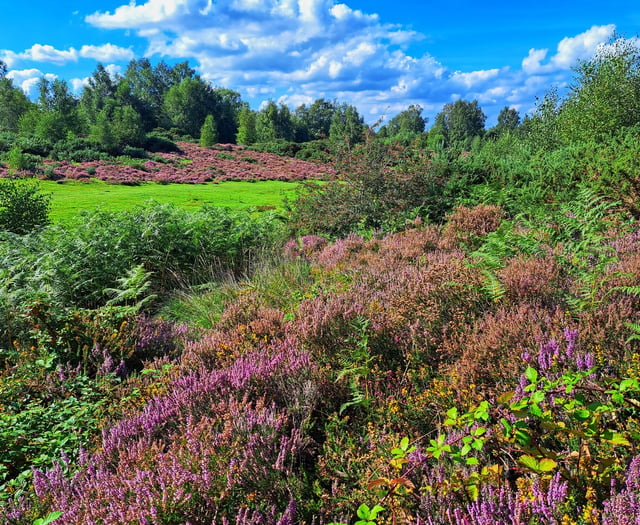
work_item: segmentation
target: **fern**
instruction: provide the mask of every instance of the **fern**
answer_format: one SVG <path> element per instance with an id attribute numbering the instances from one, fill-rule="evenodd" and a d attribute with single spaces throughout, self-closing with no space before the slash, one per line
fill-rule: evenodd
<path id="1" fill-rule="evenodd" d="M 626 322 L 625 326 L 630 329 L 632 333 L 626 341 L 628 343 L 632 342 L 633 341 L 640 341 L 640 323 L 630 322 Z"/>
<path id="2" fill-rule="evenodd" d="M 640 285 L 637 285 L 633 286 L 619 286 L 613 289 L 616 291 L 619 291 L 628 295 L 633 295 L 631 296 L 639 297 L 640 295 Z"/>
<path id="3" fill-rule="evenodd" d="M 500 281 L 495 274 L 495 273 L 488 269 L 482 270 L 483 280 L 483 285 L 482 289 L 488 294 L 492 301 L 498 302 L 505 296 L 506 292 L 504 285 Z"/>
<path id="4" fill-rule="evenodd" d="M 351 400 L 346 402 L 341 405 L 339 412 L 341 415 L 349 406 L 359 405 L 367 402 L 368 398 L 368 392 L 365 385 L 364 392 L 361 387 L 362 382 L 366 382 L 370 373 L 370 368 L 373 358 L 369 353 L 368 334 L 369 320 L 363 317 L 357 317 L 350 325 L 355 331 L 355 335 L 347 339 L 347 342 L 354 343 L 354 347 L 347 349 L 340 359 L 341 363 L 341 369 L 336 378 L 336 383 L 346 377 L 349 379 L 349 386 L 351 393 Z"/>

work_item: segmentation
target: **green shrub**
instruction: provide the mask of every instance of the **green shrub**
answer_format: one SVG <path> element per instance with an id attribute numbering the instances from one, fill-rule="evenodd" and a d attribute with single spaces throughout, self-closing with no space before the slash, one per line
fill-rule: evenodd
<path id="1" fill-rule="evenodd" d="M 173 139 L 155 132 L 147 134 L 144 143 L 144 149 L 154 153 L 162 152 L 167 153 L 176 152 L 180 152 L 180 148 L 175 143 Z"/>
<path id="2" fill-rule="evenodd" d="M 26 234 L 49 223 L 50 196 L 41 193 L 39 185 L 35 182 L 30 180 L 20 180 L 0 179 L 0 230 L 21 234 Z"/>

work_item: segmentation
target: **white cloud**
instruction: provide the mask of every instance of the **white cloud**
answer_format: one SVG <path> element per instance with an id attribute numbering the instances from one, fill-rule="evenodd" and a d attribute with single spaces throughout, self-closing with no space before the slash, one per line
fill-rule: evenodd
<path id="1" fill-rule="evenodd" d="M 542 68 L 541 62 L 545 59 L 548 53 L 548 49 L 542 49 L 538 50 L 531 48 L 529 52 L 528 56 L 522 60 L 522 68 L 525 73 L 530 74 L 535 74 L 541 70 Z"/>
<path id="2" fill-rule="evenodd" d="M 59 50 L 50 45 L 35 44 L 30 48 L 21 53 L 11 53 L 11 63 L 14 64 L 23 61 L 30 61 L 48 63 L 59 65 L 63 65 L 67 63 L 77 61 L 78 57 L 77 51 L 72 47 L 67 50 Z"/>
<path id="3" fill-rule="evenodd" d="M 120 6 L 111 12 L 96 12 L 85 19 L 96 27 L 131 30 L 148 40 L 148 55 L 195 60 L 202 76 L 217 85 L 227 86 L 251 97 L 273 98 L 294 106 L 299 102 L 322 97 L 335 98 L 353 103 L 367 116 L 385 114 L 391 109 L 419 103 L 427 112 L 457 98 L 476 99 L 487 106 L 486 113 L 495 114 L 506 105 L 521 107 L 525 111 L 533 106 L 536 96 L 542 96 L 551 85 L 566 85 L 576 60 L 588 58 L 614 34 L 614 25 L 594 26 L 581 34 L 561 39 L 554 54 L 547 49 L 532 48 L 522 61 L 520 70 L 503 67 L 474 71 L 452 71 L 431 55 L 414 56 L 408 50 L 411 44 L 425 38 L 422 34 L 381 22 L 377 15 L 364 13 L 334 0 L 143 0 Z"/>
<path id="4" fill-rule="evenodd" d="M 482 70 L 465 73 L 457 71 L 451 75 L 451 81 L 462 85 L 469 89 L 473 88 L 479 84 L 485 84 L 489 81 L 496 78 L 500 73 L 500 69 L 492 69 L 490 70 Z"/>
<path id="5" fill-rule="evenodd" d="M 83 45 L 79 51 L 72 47 L 66 50 L 59 50 L 50 45 L 35 44 L 19 54 L 9 50 L 0 51 L 0 57 L 9 67 L 13 67 L 19 63 L 27 61 L 53 64 L 59 66 L 67 64 L 71 62 L 77 62 L 79 58 L 89 58 L 101 61 L 128 61 L 134 58 L 134 54 L 132 50 L 123 48 L 110 44 L 105 44 L 100 46 L 88 45 Z"/>
<path id="6" fill-rule="evenodd" d="M 84 78 L 73 78 L 69 80 L 70 85 L 71 83 L 72 91 L 76 93 L 77 93 L 81 91 L 86 85 L 87 87 L 90 77 L 86 77 Z"/>
<path id="7" fill-rule="evenodd" d="M 522 68 L 527 74 L 550 73 L 562 70 L 569 70 L 580 60 L 584 60 L 593 56 L 597 49 L 610 40 L 615 33 L 615 25 L 606 25 L 604 26 L 594 26 L 582 33 L 573 37 L 565 37 L 558 44 L 556 54 L 551 57 L 547 64 L 542 63 L 547 57 L 549 49 L 531 49 L 528 56 L 522 62 Z"/>
<path id="8" fill-rule="evenodd" d="M 53 74 L 46 74 L 38 69 L 32 68 L 33 69 L 19 70 L 12 70 L 7 73 L 7 77 L 13 80 L 14 84 L 22 89 L 26 95 L 33 97 L 37 95 L 37 85 L 41 78 L 45 78 L 48 80 L 54 80 L 58 77 Z"/>
<path id="9" fill-rule="evenodd" d="M 123 48 L 109 43 L 100 46 L 88 45 L 83 45 L 79 52 L 79 56 L 86 58 L 91 58 L 101 62 L 110 62 L 129 61 L 135 58 L 134 52 L 129 48 Z"/>
<path id="10" fill-rule="evenodd" d="M 598 47 L 607 42 L 615 34 L 615 26 L 613 24 L 602 26 L 594 26 L 587 31 L 574 37 L 566 37 L 558 44 L 557 53 L 552 59 L 553 64 L 560 69 L 570 69 L 579 60 L 584 60 L 592 57 Z"/>

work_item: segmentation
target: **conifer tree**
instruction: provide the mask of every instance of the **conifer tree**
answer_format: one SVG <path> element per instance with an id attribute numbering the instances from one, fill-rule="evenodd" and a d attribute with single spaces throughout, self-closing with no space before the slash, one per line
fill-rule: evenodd
<path id="1" fill-rule="evenodd" d="M 209 148 L 218 142 L 218 136 L 215 119 L 212 114 L 208 114 L 205 119 L 200 131 L 200 146 L 205 148 Z"/>

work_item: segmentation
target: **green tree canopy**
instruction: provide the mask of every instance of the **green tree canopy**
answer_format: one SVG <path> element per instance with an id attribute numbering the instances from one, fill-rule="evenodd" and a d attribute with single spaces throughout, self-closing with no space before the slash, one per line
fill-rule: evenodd
<path id="1" fill-rule="evenodd" d="M 170 88 L 164 99 L 164 111 L 171 124 L 193 137 L 198 137 L 201 128 L 207 115 L 215 114 L 216 102 L 213 90 L 209 84 L 198 77 L 194 78 L 188 78 Z"/>
<path id="2" fill-rule="evenodd" d="M 410 105 L 408 108 L 399 113 L 389 121 L 390 122 L 386 125 L 388 136 L 392 137 L 401 134 L 420 134 L 424 132 L 427 120 L 422 115 L 423 108 L 419 105 Z"/>
<path id="3" fill-rule="evenodd" d="M 330 129 L 333 116 L 337 109 L 337 103 L 325 100 L 324 98 L 318 98 L 311 105 L 307 106 L 304 104 L 298 107 L 295 111 L 295 116 L 298 120 L 299 124 L 306 132 L 305 140 L 316 140 L 329 137 Z"/>
<path id="4" fill-rule="evenodd" d="M 239 125 L 236 140 L 238 144 L 250 145 L 255 143 L 257 139 L 256 122 L 256 113 L 250 109 L 246 104 L 241 110 L 239 114 Z"/>
<path id="5" fill-rule="evenodd" d="M 592 59 L 580 62 L 576 69 L 576 75 L 569 94 L 561 106 L 559 114 L 559 131 L 565 140 L 585 140 L 592 139 L 601 140 L 622 128 L 640 123 L 640 46 L 633 41 L 618 38 L 608 44 L 599 48 Z"/>
<path id="6" fill-rule="evenodd" d="M 288 107 L 283 104 L 278 105 L 271 99 L 258 113 L 256 123 L 257 140 L 260 142 L 268 142 L 278 140 L 292 141 L 294 138 L 294 125 L 292 115 Z"/>
<path id="7" fill-rule="evenodd" d="M 21 116 L 34 106 L 29 100 L 21 89 L 15 87 L 11 79 L 7 78 L 0 78 L 0 130 L 15 132 L 18 130 L 18 124 Z"/>
<path id="8" fill-rule="evenodd" d="M 436 117 L 435 125 L 444 137 L 447 145 L 453 147 L 461 149 L 468 149 L 476 136 L 480 136 L 484 135 L 486 116 L 475 99 L 471 102 L 460 99 L 452 103 L 446 104 L 441 112 Z"/>
<path id="9" fill-rule="evenodd" d="M 215 120 L 212 114 L 208 114 L 206 118 L 200 131 L 200 146 L 205 148 L 209 148 L 218 142 L 218 134 Z"/>
<path id="10" fill-rule="evenodd" d="M 346 142 L 349 146 L 364 141 L 364 132 L 366 128 L 363 117 L 360 116 L 355 106 L 344 103 L 337 108 L 333 115 L 330 128 L 330 139 L 337 142 Z"/>

